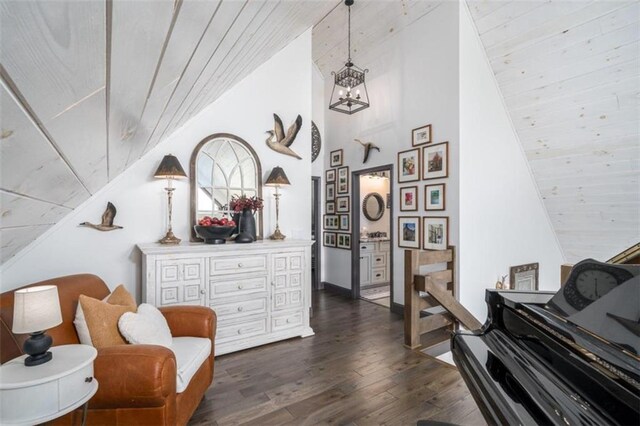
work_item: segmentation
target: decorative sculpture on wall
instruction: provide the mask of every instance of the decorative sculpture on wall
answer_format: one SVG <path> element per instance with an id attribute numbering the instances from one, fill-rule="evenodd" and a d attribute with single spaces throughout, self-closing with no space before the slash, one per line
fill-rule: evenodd
<path id="1" fill-rule="evenodd" d="M 370 142 L 362 142 L 362 141 L 358 139 L 353 139 L 364 147 L 364 153 L 363 164 L 367 162 L 369 158 L 371 150 L 376 149 L 379 153 L 381 149 L 374 144 Z"/>
<path id="2" fill-rule="evenodd" d="M 289 147 L 294 141 L 302 125 L 302 119 L 300 115 L 298 115 L 294 123 L 292 123 L 285 136 L 282 122 L 279 116 L 274 113 L 275 126 L 273 131 L 271 130 L 266 132 L 271 136 L 266 140 L 266 144 L 273 150 L 279 153 L 295 157 L 296 158 L 303 159 Z"/>
<path id="3" fill-rule="evenodd" d="M 80 226 L 86 226 L 101 231 L 109 231 L 119 229 L 123 229 L 122 226 L 113 225 L 113 222 L 116 215 L 117 211 L 114 205 L 110 202 L 108 202 L 107 207 L 105 211 L 102 216 L 102 220 L 101 224 L 96 225 L 89 222 L 80 223 Z"/>
<path id="4" fill-rule="evenodd" d="M 311 131 L 312 139 L 312 162 L 314 162 L 318 157 L 320 153 L 321 149 L 321 136 L 319 130 L 314 122 L 312 120 L 312 133 Z"/>

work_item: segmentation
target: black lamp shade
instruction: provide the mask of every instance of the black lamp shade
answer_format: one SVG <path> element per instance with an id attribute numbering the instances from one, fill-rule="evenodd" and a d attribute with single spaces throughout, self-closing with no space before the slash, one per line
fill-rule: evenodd
<path id="1" fill-rule="evenodd" d="M 291 185 L 284 171 L 281 167 L 274 167 L 270 174 L 265 183 L 266 186 L 274 186 Z"/>
<path id="2" fill-rule="evenodd" d="M 187 177 L 180 163 L 176 157 L 170 154 L 169 155 L 165 155 L 155 173 L 154 174 L 154 178 L 162 178 L 173 179 Z"/>

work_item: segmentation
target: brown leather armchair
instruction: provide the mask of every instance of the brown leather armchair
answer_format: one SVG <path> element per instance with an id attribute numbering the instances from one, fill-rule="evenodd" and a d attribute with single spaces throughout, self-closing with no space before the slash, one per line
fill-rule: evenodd
<path id="1" fill-rule="evenodd" d="M 149 345 L 122 345 L 99 349 L 94 365 L 94 375 L 99 383 L 98 391 L 90 401 L 87 422 L 90 425 L 183 425 L 187 423 L 213 380 L 214 364 L 214 343 L 216 327 L 216 315 L 210 308 L 195 306 L 177 306 L 160 309 L 166 319 L 174 337 L 189 336 L 210 338 L 212 342 L 212 353 L 192 378 L 187 388 L 181 394 L 176 394 L 176 360 L 173 352 L 165 347 Z M 79 344 L 79 340 L 73 322 L 80 293 L 100 300 L 109 294 L 109 289 L 98 276 L 87 274 L 56 278 L 27 286 L 46 285 L 58 286 L 63 323 L 47 332 L 53 339 L 53 345 Z M 11 332 L 14 300 L 13 290 L 0 294 L 0 364 L 22 355 L 22 344 L 29 335 L 16 335 Z M 59 424 L 79 424 L 81 413 L 77 411 L 57 420 Z"/>

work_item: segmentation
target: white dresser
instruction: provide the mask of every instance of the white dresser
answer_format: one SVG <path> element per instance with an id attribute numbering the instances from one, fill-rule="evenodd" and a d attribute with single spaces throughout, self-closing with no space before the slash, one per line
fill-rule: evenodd
<path id="1" fill-rule="evenodd" d="M 143 266 L 142 300 L 157 307 L 179 305 L 198 305 L 211 307 L 217 313 L 216 356 L 276 341 L 298 336 L 304 337 L 314 335 L 309 323 L 311 295 L 311 246 L 314 241 L 283 241 L 260 241 L 248 244 L 207 245 L 200 243 L 186 243 L 175 246 L 165 246 L 158 244 L 143 244 L 138 246 L 142 252 Z"/>
<path id="2" fill-rule="evenodd" d="M 360 281 L 361 287 L 374 286 L 390 282 L 390 243 L 387 239 L 380 241 L 360 241 Z"/>

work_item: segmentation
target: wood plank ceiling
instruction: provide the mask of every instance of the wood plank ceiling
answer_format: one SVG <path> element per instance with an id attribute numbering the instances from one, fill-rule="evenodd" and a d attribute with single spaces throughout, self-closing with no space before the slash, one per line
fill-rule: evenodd
<path id="1" fill-rule="evenodd" d="M 568 261 L 572 262 L 589 257 L 605 260 L 640 240 L 640 141 L 639 128 L 640 64 L 640 4 L 636 1 L 471 1 L 467 3 L 514 125 L 561 246 Z"/>
<path id="2" fill-rule="evenodd" d="M 1 0 L 0 5 L 0 62 L 1 144 L 0 218 L 1 259 L 3 263 L 131 165 L 149 150 L 307 29 L 314 25 L 339 4 L 339 0 L 209 0 L 155 0 L 151 2 L 131 0 L 80 1 L 66 0 L 57 1 L 41 0 L 19 1 Z"/>

